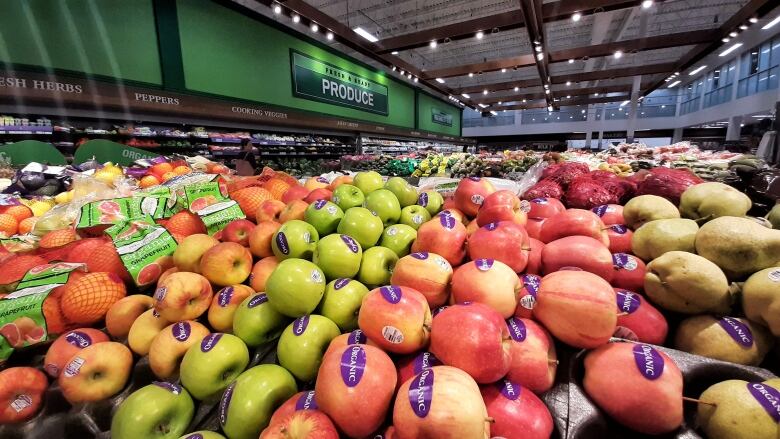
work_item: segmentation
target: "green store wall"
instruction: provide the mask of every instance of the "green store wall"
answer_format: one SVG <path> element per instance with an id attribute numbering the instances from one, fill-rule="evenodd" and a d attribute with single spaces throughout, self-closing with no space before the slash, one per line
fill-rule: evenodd
<path id="1" fill-rule="evenodd" d="M 162 84 L 154 13 L 151 0 L 0 0 L 0 64 L 7 63 L 73 71 L 131 81 L 135 81 L 158 85 Z"/>
<path id="2" fill-rule="evenodd" d="M 461 136 L 461 109 L 445 103 L 425 93 L 418 92 L 418 128 L 422 130 L 456 136 Z M 433 122 L 433 110 L 452 116 L 452 126 L 448 126 Z"/>

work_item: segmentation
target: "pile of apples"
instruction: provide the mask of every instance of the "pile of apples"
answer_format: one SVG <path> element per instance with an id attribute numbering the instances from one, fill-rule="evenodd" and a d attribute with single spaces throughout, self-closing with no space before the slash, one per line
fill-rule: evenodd
<path id="1" fill-rule="evenodd" d="M 716 313 L 676 334 L 678 347 L 715 358 L 759 364 L 771 339 L 760 326 L 778 321 L 766 311 L 780 303 L 780 251 L 774 253 L 778 232 L 728 228 L 722 234 L 750 233 L 756 256 L 722 261 L 723 243 L 702 231 L 735 212 L 710 207 L 712 198 L 733 201 L 737 196 L 720 187 L 684 194 L 680 208 L 659 197 L 641 196 L 624 206 L 606 205 L 589 210 L 568 209 L 555 198 L 521 199 L 511 191 L 495 189 L 488 179 L 464 178 L 447 201 L 436 191 L 420 192 L 401 178 L 384 179 L 375 172 L 360 172 L 352 179 L 342 176 L 312 199 L 316 180 L 289 201 L 263 200 L 250 220 L 233 220 L 215 237 L 196 233 L 182 239 L 173 255 L 174 267 L 161 274 L 153 296 L 133 295 L 119 301 L 106 314 L 107 334 L 86 327 L 65 333 L 49 348 L 45 370 L 84 378 L 66 397 L 75 404 L 113 397 L 125 387 L 135 356 L 119 355 L 117 345 L 147 360 L 158 381 L 131 393 L 112 415 L 112 438 L 365 438 L 547 438 L 553 433 L 552 415 L 539 396 L 553 387 L 557 368 L 556 341 L 587 351 L 583 386 L 589 397 L 614 420 L 640 433 L 657 434 L 675 431 L 683 422 L 683 376 L 672 359 L 653 346 L 665 343 L 669 326 L 660 309 L 685 314 Z M 740 412 L 732 422 L 759 426 L 744 437 L 777 437 L 778 382 L 738 383 L 739 402 L 728 400 L 729 392 L 713 387 L 701 396 L 698 421 L 709 437 L 738 437 L 726 418 Z M 762 320 L 723 317 L 731 308 L 731 299 L 712 289 L 722 287 L 717 271 L 762 273 L 760 293 Z M 17 400 L 31 401 L 15 420 L 29 419 L 39 408 L 46 377 L 34 368 L 11 368 L 0 373 L 39 373 L 0 398 L 3 408 Z M 202 431 L 186 434 L 197 403 L 215 406 L 221 433 Z M 690 244 L 690 228 L 656 222 L 678 219 L 691 205 L 700 222 L 712 220 L 693 233 L 694 248 L 679 248 Z M 251 352 L 275 346 L 277 364 L 253 364 Z M 612 336 L 627 340 L 610 344 Z"/>

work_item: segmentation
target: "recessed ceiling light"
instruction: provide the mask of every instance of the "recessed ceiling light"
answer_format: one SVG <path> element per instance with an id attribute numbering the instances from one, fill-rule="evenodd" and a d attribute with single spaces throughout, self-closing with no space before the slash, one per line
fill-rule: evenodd
<path id="1" fill-rule="evenodd" d="M 569 64 L 574 63 L 574 59 L 569 59 L 568 62 Z"/>
<path id="2" fill-rule="evenodd" d="M 703 65 L 695 69 L 689 73 L 689 76 L 693 76 L 695 75 L 707 67 L 706 65 Z"/>
<path id="3" fill-rule="evenodd" d="M 441 78 L 437 78 L 435 80 L 439 83 L 443 83 L 441 84 L 445 83 L 445 80 Z"/>
<path id="4" fill-rule="evenodd" d="M 762 30 L 766 30 L 771 28 L 777 24 L 778 23 L 780 23 L 780 15 L 778 15 L 778 16 L 768 23 L 762 27 Z"/>
<path id="5" fill-rule="evenodd" d="M 470 99 L 470 95 L 466 93 L 462 93 L 462 97 L 467 98 L 465 99 Z"/>
<path id="6" fill-rule="evenodd" d="M 731 38 L 725 37 L 723 39 L 722 37 L 722 42 L 727 43 L 731 40 L 729 39 Z"/>
<path id="7" fill-rule="evenodd" d="M 726 56 L 737 49 L 743 45 L 742 43 L 736 43 L 730 47 L 719 54 L 719 57 L 723 57 Z"/>
<path id="8" fill-rule="evenodd" d="M 538 53 L 536 57 L 538 61 L 539 60 L 540 61 L 544 59 L 544 54 L 542 53 Z"/>
<path id="9" fill-rule="evenodd" d="M 393 66 L 392 69 L 394 71 L 396 71 L 397 67 L 396 69 L 396 66 Z"/>
<path id="10" fill-rule="evenodd" d="M 435 49 L 436 48 L 438 44 L 436 40 L 432 40 L 429 44 L 430 47 Z"/>
<path id="11" fill-rule="evenodd" d="M 738 36 L 738 33 L 735 31 L 733 31 L 729 33 L 729 36 L 733 38 Z"/>
<path id="12" fill-rule="evenodd" d="M 739 28 L 742 30 L 747 30 L 748 28 L 748 26 L 743 24 L 744 25 L 740 25 Z"/>
<path id="13" fill-rule="evenodd" d="M 314 32 L 318 32 L 319 28 L 318 24 L 316 23 L 312 23 L 310 26 L 311 31 Z"/>
<path id="14" fill-rule="evenodd" d="M 519 87 L 515 86 L 517 87 L 514 87 L 514 91 L 517 92 L 519 91 Z"/>
<path id="15" fill-rule="evenodd" d="M 623 52 L 621 51 L 616 51 L 613 56 L 614 56 L 615 59 L 619 59 L 623 56 Z"/>
<path id="16" fill-rule="evenodd" d="M 569 99 L 571 98 L 571 95 L 567 95 L 566 98 Z"/>
<path id="17" fill-rule="evenodd" d="M 542 52 L 543 48 L 540 46 L 536 46 L 535 48 L 536 52 Z"/>
<path id="18" fill-rule="evenodd" d="M 485 95 L 489 94 L 488 93 L 488 90 L 484 89 L 486 90 L 483 90 L 482 94 Z"/>
<path id="19" fill-rule="evenodd" d="M 468 74 L 469 78 L 471 78 L 475 75 L 472 73 L 470 73 Z"/>
<path id="20" fill-rule="evenodd" d="M 418 78 L 416 76 L 414 79 L 415 84 L 416 83 L 418 82 Z"/>
<path id="21" fill-rule="evenodd" d="M 504 102 L 500 101 L 499 100 L 498 105 L 502 105 L 503 103 Z"/>
<path id="22" fill-rule="evenodd" d="M 362 28 L 363 27 L 358 26 L 353 29 L 353 31 L 362 37 L 369 41 L 373 43 L 378 41 L 378 38 L 369 32 Z"/>
<path id="23" fill-rule="evenodd" d="M 546 90 L 545 91 L 546 94 L 550 94 L 550 90 L 548 89 Z"/>
<path id="24" fill-rule="evenodd" d="M 673 88 L 680 84 L 682 82 L 678 80 L 670 84 L 667 88 Z M 664 106 L 661 107 L 664 108 Z"/>
<path id="25" fill-rule="evenodd" d="M 577 22 L 582 18 L 582 14 L 579 12 L 575 12 L 572 16 L 572 21 Z"/>
<path id="26" fill-rule="evenodd" d="M 399 52 L 397 51 L 392 51 L 391 54 L 394 55 L 398 55 Z"/>
<path id="27" fill-rule="evenodd" d="M 501 73 L 506 73 L 507 69 L 506 68 L 502 68 L 501 71 Z"/>
<path id="28" fill-rule="evenodd" d="M 751 17 L 749 20 L 750 23 L 756 23 L 758 22 L 758 18 L 756 17 Z"/>
<path id="29" fill-rule="evenodd" d="M 653 4 L 654 3 L 653 0 L 644 0 L 641 5 L 642 7 L 642 8 L 646 9 L 650 8 Z"/>
<path id="30" fill-rule="evenodd" d="M 523 99 L 522 102 L 522 103 L 526 103 L 527 101 L 527 99 Z"/>
<path id="31" fill-rule="evenodd" d="M 478 31 L 475 36 L 477 38 L 475 39 L 481 40 L 484 36 L 484 32 L 482 31 Z"/>
<path id="32" fill-rule="evenodd" d="M 593 94 L 597 97 L 599 96 L 599 93 L 597 93 Z"/>
<path id="33" fill-rule="evenodd" d="M 329 40 L 333 40 L 334 38 L 334 34 L 330 31 L 329 30 L 326 34 L 326 38 Z"/>
<path id="34" fill-rule="evenodd" d="M 292 20 L 295 24 L 296 23 L 300 22 L 300 16 L 297 14 L 293 14 L 292 16 Z"/>
<path id="35" fill-rule="evenodd" d="M 565 85 L 567 86 L 571 86 L 571 81 L 567 81 Z"/>
<path id="36" fill-rule="evenodd" d="M 279 14 L 281 14 L 282 10 L 282 9 L 281 5 L 277 4 L 275 4 L 273 8 L 273 12 L 278 15 Z"/>

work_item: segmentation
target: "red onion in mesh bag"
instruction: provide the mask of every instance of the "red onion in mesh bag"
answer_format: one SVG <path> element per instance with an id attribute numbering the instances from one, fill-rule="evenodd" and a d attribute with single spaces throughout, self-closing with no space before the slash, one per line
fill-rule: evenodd
<path id="1" fill-rule="evenodd" d="M 589 170 L 588 166 L 582 163 L 570 162 L 566 162 L 550 176 L 550 180 L 554 181 L 565 187 L 572 182 L 578 177 L 588 174 Z"/>
<path id="2" fill-rule="evenodd" d="M 681 194 L 689 187 L 703 182 L 703 180 L 687 170 L 683 169 L 653 168 L 647 176 L 638 185 L 636 195 L 655 195 L 663 197 L 667 199 L 676 205 L 679 204 Z"/>
<path id="3" fill-rule="evenodd" d="M 529 200 L 537 198 L 555 198 L 560 199 L 563 195 L 563 190 L 559 184 L 550 180 L 541 180 L 524 193 L 522 197 L 524 199 Z"/>
<path id="4" fill-rule="evenodd" d="M 590 209 L 596 206 L 608 204 L 618 204 L 619 197 L 606 188 L 601 182 L 593 180 L 589 178 L 579 178 L 572 183 L 566 192 L 566 201 L 567 207 L 571 208 Z"/>

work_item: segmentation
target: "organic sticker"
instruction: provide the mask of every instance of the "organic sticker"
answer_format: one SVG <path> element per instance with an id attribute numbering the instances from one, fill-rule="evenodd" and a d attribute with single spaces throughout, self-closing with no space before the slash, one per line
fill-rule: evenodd
<path id="1" fill-rule="evenodd" d="M 526 338 L 527 335 L 526 330 L 526 325 L 520 318 L 512 317 L 507 320 L 507 325 L 509 329 L 510 336 L 517 342 L 523 342 Z"/>
<path id="2" fill-rule="evenodd" d="M 764 383 L 747 383 L 747 387 L 749 392 L 759 403 L 773 420 L 776 423 L 780 423 L 780 392 L 776 389 Z"/>
<path id="3" fill-rule="evenodd" d="M 430 411 L 432 400 L 432 394 L 434 382 L 434 369 L 424 370 L 414 377 L 409 387 L 408 394 L 409 402 L 415 414 L 420 418 L 425 418 Z"/>
<path id="4" fill-rule="evenodd" d="M 634 313 L 638 309 L 641 304 L 640 300 L 636 294 L 628 291 L 621 290 L 616 293 L 616 300 L 618 309 L 622 312 L 630 314 Z"/>
<path id="5" fill-rule="evenodd" d="M 248 308 L 253 308 L 259 305 L 268 301 L 267 295 L 264 293 L 260 293 L 258 294 L 253 296 L 250 300 L 247 305 Z"/>
<path id="6" fill-rule="evenodd" d="M 744 347 L 749 348 L 753 346 L 753 337 L 750 328 L 745 324 L 735 318 L 727 317 L 723 317 L 718 322 L 720 326 L 724 329 L 735 342 Z"/>
<path id="7" fill-rule="evenodd" d="M 296 411 L 307 410 L 317 410 L 318 408 L 314 397 L 316 393 L 312 390 L 303 393 L 296 402 L 295 409 Z"/>
<path id="8" fill-rule="evenodd" d="M 227 421 L 227 418 L 229 406 L 236 383 L 237 382 L 232 382 L 227 388 L 220 402 L 219 409 L 219 414 L 220 424 L 224 427 Z"/>
<path id="9" fill-rule="evenodd" d="M 521 395 L 522 387 L 518 384 L 505 379 L 501 382 L 496 383 L 500 389 L 500 393 L 507 399 L 514 401 L 518 399 Z"/>
<path id="10" fill-rule="evenodd" d="M 490 270 L 494 264 L 494 260 L 492 259 L 479 259 L 475 261 L 475 264 L 479 271 L 485 272 Z"/>
<path id="11" fill-rule="evenodd" d="M 424 351 L 416 356 L 413 361 L 413 370 L 414 374 L 418 374 L 423 371 L 442 364 L 438 358 L 434 354 L 430 352 Z"/>
<path id="12" fill-rule="evenodd" d="M 383 298 L 388 302 L 392 304 L 397 304 L 401 299 L 402 295 L 402 291 L 400 287 L 393 285 L 381 287 L 379 291 Z"/>
<path id="13" fill-rule="evenodd" d="M 367 338 L 361 329 L 357 329 L 352 331 L 349 335 L 347 340 L 347 344 L 366 344 Z"/>
<path id="14" fill-rule="evenodd" d="M 302 335 L 305 331 L 308 325 L 310 319 L 309 315 L 305 315 L 298 318 L 293 322 L 293 333 L 296 337 Z"/>
<path id="15" fill-rule="evenodd" d="M 366 364 L 366 351 L 360 345 L 350 345 L 344 352 L 342 355 L 340 365 L 340 371 L 344 384 L 350 387 L 354 387 L 359 384 L 364 372 Z"/>
<path id="16" fill-rule="evenodd" d="M 219 333 L 211 333 L 202 339 L 200 347 L 201 351 L 205 353 L 210 351 L 218 342 L 221 338 L 223 334 Z"/>
<path id="17" fill-rule="evenodd" d="M 651 380 L 657 379 L 662 375 L 664 368 L 664 360 L 658 351 L 655 350 L 652 346 L 644 344 L 638 344 L 633 347 L 633 352 L 636 365 L 639 371 L 646 379 Z"/>

